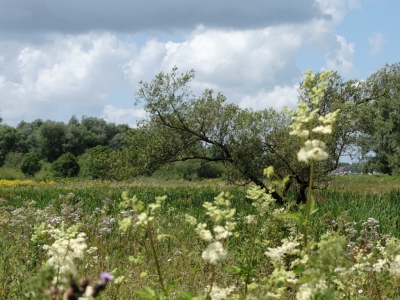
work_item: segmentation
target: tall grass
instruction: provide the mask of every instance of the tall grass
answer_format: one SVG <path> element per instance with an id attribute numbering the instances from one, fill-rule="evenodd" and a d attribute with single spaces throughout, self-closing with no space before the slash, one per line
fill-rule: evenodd
<path id="1" fill-rule="evenodd" d="M 68 225 L 78 222 L 82 223 L 82 230 L 87 233 L 88 247 L 98 247 L 95 254 L 87 255 L 87 259 L 79 268 L 79 276 L 90 274 L 94 276 L 105 270 L 112 271 L 115 276 L 124 276 L 124 280 L 118 284 L 112 284 L 104 293 L 101 299 L 141 299 L 134 291 L 148 286 L 157 288 L 157 272 L 151 257 L 145 254 L 151 251 L 147 234 L 134 227 L 125 233 L 120 231 L 116 223 L 122 216 L 119 207 L 122 192 L 126 190 L 130 196 L 135 195 L 147 204 L 154 201 L 155 196 L 166 195 L 167 198 L 162 207 L 156 230 L 169 235 L 156 243 L 156 250 L 160 259 L 160 268 L 163 272 L 166 282 L 177 281 L 178 289 L 188 291 L 194 294 L 202 294 L 206 288 L 210 273 L 209 266 L 205 265 L 200 258 L 202 249 L 207 245 L 193 235 L 193 229 L 184 223 L 184 214 L 189 214 L 206 223 L 202 204 L 207 201 L 211 202 L 223 190 L 228 190 L 233 196 L 232 205 L 236 210 L 237 231 L 241 233 L 230 241 L 231 254 L 222 264 L 216 267 L 216 285 L 227 286 L 237 283 L 237 276 L 225 271 L 228 266 L 243 264 L 249 249 L 249 238 L 250 228 L 244 217 L 254 214 L 254 207 L 249 204 L 245 197 L 245 190 L 241 188 L 230 188 L 218 186 L 155 186 L 139 184 L 123 184 L 92 182 L 66 181 L 47 186 L 39 183 L 29 186 L 0 186 L 0 221 L 0 299 L 28 299 L 25 289 L 32 284 L 31 279 L 37 275 L 47 258 L 45 252 L 41 247 L 48 240 L 31 241 L 31 237 L 40 221 L 38 210 L 46 211 L 48 219 L 52 222 L 58 217 Z M 370 217 L 380 220 L 380 231 L 400 238 L 399 218 L 400 212 L 400 189 L 387 192 L 363 194 L 355 192 L 351 193 L 341 187 L 344 182 L 339 182 L 339 189 L 332 188 L 317 193 L 316 199 L 319 210 L 310 227 L 311 232 L 319 235 L 325 232 L 329 226 L 328 222 L 346 211 L 360 224 Z M 272 272 L 271 266 L 265 265 L 265 245 L 256 242 L 254 250 L 254 275 Z M 279 224 L 269 224 L 270 219 L 262 219 L 259 228 L 265 228 L 279 241 L 284 235 Z M 128 257 L 141 258 L 141 262 L 134 263 Z"/>

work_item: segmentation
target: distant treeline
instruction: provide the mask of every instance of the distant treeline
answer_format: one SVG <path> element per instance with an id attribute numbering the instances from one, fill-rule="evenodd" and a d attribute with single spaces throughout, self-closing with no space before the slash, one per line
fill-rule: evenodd
<path id="1" fill-rule="evenodd" d="M 79 156 L 87 150 L 97 146 L 105 146 L 112 150 L 119 150 L 129 129 L 129 125 L 117 125 L 114 123 L 107 123 L 104 119 L 100 119 L 95 117 L 89 117 L 83 116 L 80 122 L 75 116 L 72 116 L 68 123 L 58 122 L 49 120 L 45 121 L 38 119 L 30 122 L 21 121 L 15 128 L 5 124 L 0 124 L 0 166 L 3 166 L 9 153 L 25 153 L 34 152 L 38 154 L 40 158 L 52 163 L 56 160 L 63 154 L 69 152 L 75 156 Z"/>
<path id="2" fill-rule="evenodd" d="M 0 167 L 21 170 L 26 176 L 31 176 L 43 169 L 45 174 L 40 175 L 41 179 L 57 176 L 64 177 L 73 177 L 79 175 L 83 177 L 97 179 L 109 178 L 106 168 L 101 162 L 105 153 L 119 151 L 127 146 L 127 137 L 133 137 L 136 129 L 130 127 L 126 124 L 109 123 L 102 118 L 83 116 L 80 121 L 76 116 L 72 116 L 67 124 L 49 120 L 45 121 L 38 119 L 31 122 L 22 121 L 15 127 L 0 123 Z M 224 166 L 215 164 L 204 165 L 198 161 L 184 162 L 178 162 L 160 169 L 153 175 L 162 178 L 193 180 L 199 178 L 213 178 L 222 177 Z M 10 174 L 2 172 L 0 177 L 8 177 L 8 179 L 15 179 L 19 176 L 14 172 Z"/>

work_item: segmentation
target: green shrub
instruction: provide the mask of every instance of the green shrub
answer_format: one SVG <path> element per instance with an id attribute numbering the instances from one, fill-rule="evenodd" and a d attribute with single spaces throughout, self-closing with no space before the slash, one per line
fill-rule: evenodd
<path id="1" fill-rule="evenodd" d="M 213 163 L 208 163 L 204 164 L 203 163 L 197 171 L 197 173 L 199 178 L 211 179 L 220 178 L 222 177 L 225 171 L 225 167 L 222 163 L 218 163 L 212 162 Z"/>
<path id="2" fill-rule="evenodd" d="M 21 180 L 25 179 L 25 175 L 22 173 L 20 169 L 5 167 L 4 166 L 0 168 L 0 179 L 11 180 Z"/>
<path id="3" fill-rule="evenodd" d="M 41 160 L 41 166 L 42 166 L 41 170 L 37 173 L 35 175 L 35 179 L 36 181 L 40 181 L 53 180 L 55 176 L 54 175 L 52 164 L 46 160 Z"/>
<path id="4" fill-rule="evenodd" d="M 19 169 L 22 162 L 23 158 L 25 154 L 24 153 L 14 152 L 9 152 L 6 157 L 4 165 L 4 167 L 13 168 L 17 168 Z"/>
<path id="5" fill-rule="evenodd" d="M 159 178 L 167 180 L 184 180 L 191 181 L 201 179 L 211 179 L 223 177 L 222 176 L 225 170 L 224 164 L 216 163 L 212 162 L 203 164 L 200 160 L 190 160 L 188 161 L 180 162 L 180 161 L 168 164 L 161 167 L 151 175 L 155 178 Z"/>
<path id="6" fill-rule="evenodd" d="M 55 175 L 55 176 L 60 177 L 66 178 L 67 177 L 74 177 L 78 175 L 80 168 L 76 158 L 72 153 L 68 152 L 59 157 L 57 160 L 52 163 L 52 168 Z"/>
<path id="7" fill-rule="evenodd" d="M 22 160 L 20 167 L 21 171 L 27 176 L 34 176 L 41 168 L 40 160 L 38 154 L 34 152 L 30 152 L 30 153 L 25 154 Z"/>

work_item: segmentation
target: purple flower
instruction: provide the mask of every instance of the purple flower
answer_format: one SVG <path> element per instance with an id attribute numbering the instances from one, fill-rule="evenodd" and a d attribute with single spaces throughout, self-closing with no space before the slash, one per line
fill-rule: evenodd
<path id="1" fill-rule="evenodd" d="M 102 272 L 100 275 L 100 279 L 101 279 L 107 282 L 108 281 L 110 281 L 114 279 L 114 278 L 110 273 L 106 272 Z"/>

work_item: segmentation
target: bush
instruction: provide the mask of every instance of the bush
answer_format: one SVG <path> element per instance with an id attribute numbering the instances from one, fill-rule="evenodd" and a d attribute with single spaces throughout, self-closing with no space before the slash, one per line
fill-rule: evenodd
<path id="1" fill-rule="evenodd" d="M 4 167 L 0 167 L 0 180 L 21 180 L 25 179 L 25 176 L 20 169 L 6 167 L 2 166 Z"/>
<path id="2" fill-rule="evenodd" d="M 34 152 L 30 152 L 30 153 L 25 154 L 22 160 L 20 168 L 23 173 L 27 176 L 34 176 L 41 168 L 40 160 L 38 154 Z"/>
<path id="3" fill-rule="evenodd" d="M 55 175 L 55 176 L 60 177 L 66 178 L 67 177 L 74 177 L 78 175 L 80 168 L 76 158 L 72 153 L 68 152 L 59 157 L 57 160 L 52 163 L 52 168 Z"/>
<path id="4" fill-rule="evenodd" d="M 222 177 L 225 171 L 225 167 L 222 163 L 218 163 L 212 162 L 213 163 L 208 163 L 204 164 L 203 163 L 197 171 L 197 173 L 199 178 L 211 179 L 220 178 Z"/>
<path id="5" fill-rule="evenodd" d="M 6 156 L 4 167 L 13 168 L 17 168 L 19 169 L 22 162 L 23 158 L 25 154 L 24 153 L 14 152 L 9 152 Z"/>

